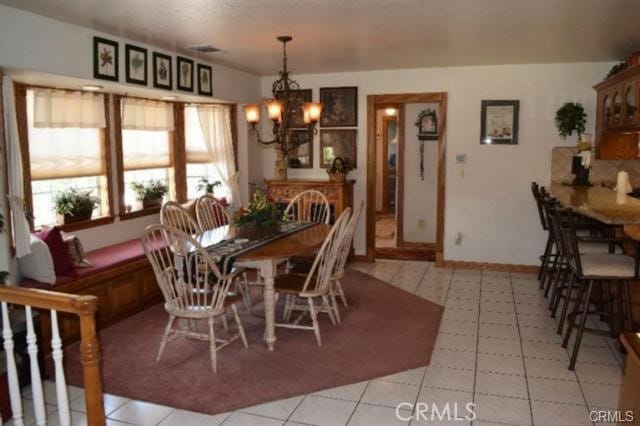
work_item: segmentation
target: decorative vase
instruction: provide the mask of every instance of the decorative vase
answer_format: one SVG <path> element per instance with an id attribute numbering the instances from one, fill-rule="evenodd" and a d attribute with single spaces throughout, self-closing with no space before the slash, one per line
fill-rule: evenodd
<path id="1" fill-rule="evenodd" d="M 277 158 L 275 162 L 275 180 L 287 180 L 288 159 L 286 155 L 279 150 L 277 153 Z"/>

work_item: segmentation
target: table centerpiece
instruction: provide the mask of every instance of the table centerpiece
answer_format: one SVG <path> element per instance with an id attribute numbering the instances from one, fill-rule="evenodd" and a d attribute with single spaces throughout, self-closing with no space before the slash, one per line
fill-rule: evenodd
<path id="1" fill-rule="evenodd" d="M 256 189 L 248 206 L 237 211 L 234 216 L 234 222 L 236 229 L 236 236 L 240 238 L 246 238 L 252 240 L 256 240 L 277 234 L 280 230 L 280 226 L 283 221 L 283 213 L 266 193 L 260 189 Z"/>

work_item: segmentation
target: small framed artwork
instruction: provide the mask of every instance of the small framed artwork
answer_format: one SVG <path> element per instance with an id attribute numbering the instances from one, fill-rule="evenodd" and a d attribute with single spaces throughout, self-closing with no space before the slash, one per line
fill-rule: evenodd
<path id="1" fill-rule="evenodd" d="M 321 154 L 320 165 L 323 168 L 329 168 L 336 157 L 341 157 L 344 161 L 348 161 L 353 168 L 357 167 L 356 145 L 357 141 L 357 129 L 336 129 L 334 130 L 321 130 L 320 135 L 320 156 Z"/>
<path id="2" fill-rule="evenodd" d="M 177 56 L 176 60 L 177 80 L 177 89 L 184 91 L 193 92 L 194 87 L 193 83 L 194 67 L 194 61 L 183 57 Z"/>
<path id="3" fill-rule="evenodd" d="M 518 144 L 518 132 L 519 100 L 483 100 L 481 103 L 481 127 L 480 144 L 501 144 L 514 145 Z"/>
<path id="4" fill-rule="evenodd" d="M 304 103 L 312 101 L 312 90 L 310 89 L 289 90 L 289 99 L 287 103 L 289 107 L 289 121 L 290 127 L 299 128 L 304 128 L 307 126 L 304 122 L 302 110 L 302 106 Z M 279 90 L 276 94 L 276 98 L 279 100 L 284 100 L 284 92 Z"/>
<path id="5" fill-rule="evenodd" d="M 125 60 L 126 66 L 125 71 L 126 82 L 147 86 L 147 49 L 127 44 L 125 46 Z"/>
<path id="6" fill-rule="evenodd" d="M 333 88 L 320 88 L 320 101 L 324 106 L 320 121 L 320 127 L 357 127 L 358 90 L 357 87 L 335 87 Z"/>
<path id="7" fill-rule="evenodd" d="M 119 77 L 118 48 L 118 44 L 117 42 L 94 36 L 93 40 L 94 68 L 94 78 L 114 81 L 118 81 Z"/>
<path id="8" fill-rule="evenodd" d="M 156 52 L 153 52 L 153 86 L 162 89 L 172 90 L 172 60 L 170 56 Z"/>
<path id="9" fill-rule="evenodd" d="M 198 88 L 198 94 L 203 95 L 212 96 L 212 68 L 209 66 L 201 64 L 197 64 Z"/>
<path id="10" fill-rule="evenodd" d="M 291 130 L 291 142 L 298 147 L 289 154 L 289 168 L 313 168 L 313 134 L 305 129 L 303 130 Z"/>

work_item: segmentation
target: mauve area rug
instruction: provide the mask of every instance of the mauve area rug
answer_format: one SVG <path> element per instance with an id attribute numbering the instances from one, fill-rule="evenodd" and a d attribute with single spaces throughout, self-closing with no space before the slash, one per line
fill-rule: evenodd
<path id="1" fill-rule="evenodd" d="M 269 352 L 263 341 L 264 320 L 256 315 L 250 315 L 239 306 L 249 345 L 245 350 L 239 339 L 218 352 L 218 374 L 211 372 L 208 342 L 179 338 L 168 344 L 159 363 L 154 361 L 168 316 L 160 304 L 101 331 L 100 336 L 103 358 L 102 372 L 105 392 L 135 399 L 208 414 L 215 414 L 261 403 L 353 383 L 418 367 L 429 363 L 443 311 L 442 307 L 404 291 L 364 273 L 350 270 L 342 283 L 350 305 L 346 309 L 341 306 L 342 323 L 334 328 L 325 313 L 320 316 L 322 347 L 317 346 L 313 331 L 276 328 L 277 341 L 274 352 Z M 78 345 L 73 343 L 64 350 L 68 383 L 82 387 L 82 373 Z M 259 303 L 253 309 L 258 313 L 263 307 Z M 223 333 L 221 325 L 216 334 L 221 337 Z M 198 327 L 206 329 L 206 321 Z M 230 332 L 235 329 L 230 321 Z"/>

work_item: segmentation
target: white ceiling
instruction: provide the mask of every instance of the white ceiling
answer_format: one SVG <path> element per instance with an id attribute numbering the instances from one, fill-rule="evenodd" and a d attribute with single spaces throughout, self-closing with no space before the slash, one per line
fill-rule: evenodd
<path id="1" fill-rule="evenodd" d="M 194 44 L 211 44 L 225 51 L 199 57 L 262 75 L 274 75 L 281 67 L 281 47 L 275 39 L 277 35 L 291 35 L 295 38 L 288 48 L 290 69 L 299 74 L 381 69 L 493 64 L 609 61 L 621 59 L 640 48 L 640 0 L 168 0 L 0 0 L 4 4 L 79 25 L 198 57 L 185 47 Z"/>

